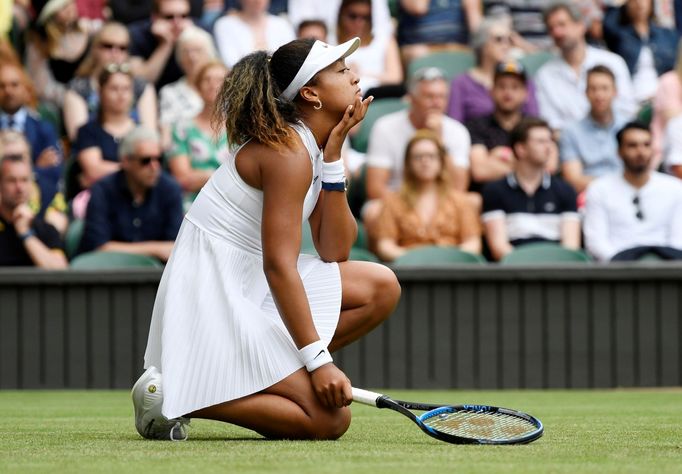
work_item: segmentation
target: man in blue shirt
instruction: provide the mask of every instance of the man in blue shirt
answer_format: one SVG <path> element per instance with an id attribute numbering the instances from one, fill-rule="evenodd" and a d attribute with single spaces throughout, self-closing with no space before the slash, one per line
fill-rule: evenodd
<path id="1" fill-rule="evenodd" d="M 562 133 L 560 143 L 560 154 L 562 177 L 579 193 L 585 190 L 591 181 L 600 176 L 622 172 L 622 161 L 618 158 L 616 134 L 626 122 L 615 114 L 613 108 L 613 102 L 617 94 L 615 77 L 612 71 L 605 66 L 599 65 L 588 70 L 586 93 L 590 106 L 590 111 L 587 116 L 580 120 L 569 124 Z"/>
<path id="2" fill-rule="evenodd" d="M 32 153 L 33 166 L 36 174 L 36 179 L 45 195 L 54 196 L 58 189 L 62 173 L 62 154 L 57 134 L 50 123 L 42 119 L 32 110 L 28 106 L 30 100 L 29 87 L 30 80 L 20 65 L 7 62 L 0 65 L 0 130 L 10 130 L 23 133 L 29 143 Z"/>
<path id="3" fill-rule="evenodd" d="M 79 250 L 85 252 L 96 250 L 125 252 L 155 257 L 164 262 L 168 260 L 183 217 L 181 188 L 174 180 L 162 171 L 160 162 L 162 154 L 159 134 L 155 131 L 144 127 L 138 127 L 125 136 L 119 147 L 121 170 L 100 180 L 91 187 L 91 197 L 88 205 L 84 231 Z"/>

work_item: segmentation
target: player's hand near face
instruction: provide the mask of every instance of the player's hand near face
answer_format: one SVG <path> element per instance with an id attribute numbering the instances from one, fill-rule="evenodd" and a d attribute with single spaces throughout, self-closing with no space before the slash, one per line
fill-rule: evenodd
<path id="1" fill-rule="evenodd" d="M 328 363 L 311 372 L 311 379 L 314 391 L 323 406 L 330 408 L 341 408 L 348 405 L 352 402 L 352 389 L 350 381 L 343 372 L 332 363 Z"/>
<path id="2" fill-rule="evenodd" d="M 341 155 L 341 149 L 348 132 L 365 117 L 369 105 L 373 100 L 373 96 L 369 96 L 364 100 L 358 95 L 353 104 L 348 106 L 341 120 L 332 130 L 326 144 L 324 151 L 324 161 L 331 162 L 340 159 Z"/>

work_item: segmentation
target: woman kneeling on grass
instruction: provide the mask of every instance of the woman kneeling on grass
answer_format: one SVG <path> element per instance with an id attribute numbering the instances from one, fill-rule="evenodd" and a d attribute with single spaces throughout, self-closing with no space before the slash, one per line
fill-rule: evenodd
<path id="1" fill-rule="evenodd" d="M 260 51 L 241 59 L 223 86 L 216 106 L 219 120 L 225 123 L 230 143 L 240 145 L 211 177 L 187 213 L 161 281 L 154 308 L 145 360 L 146 371 L 133 388 L 137 432 L 148 439 L 186 439 L 185 425 L 190 417 L 223 421 L 251 429 L 269 438 L 306 439 L 337 439 L 348 429 L 351 417 L 348 406 L 352 400 L 350 380 L 333 363 L 330 354 L 366 334 L 388 317 L 398 301 L 401 289 L 392 271 L 378 264 L 346 261 L 358 229 L 346 202 L 341 146 L 349 130 L 364 118 L 371 97 L 362 102 L 357 76 L 345 65 L 345 58 L 360 45 L 357 38 L 335 47 L 313 40 L 295 40 L 279 48 L 272 56 Z M 319 256 L 299 255 L 303 220 L 308 219 Z"/>

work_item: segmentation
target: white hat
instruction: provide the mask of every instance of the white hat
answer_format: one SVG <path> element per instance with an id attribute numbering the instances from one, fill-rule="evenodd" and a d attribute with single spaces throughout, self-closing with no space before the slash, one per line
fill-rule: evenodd
<path id="1" fill-rule="evenodd" d="M 348 56 L 356 50 L 360 44 L 360 39 L 356 37 L 337 46 L 333 46 L 318 40 L 315 41 L 304 62 L 287 88 L 282 92 L 281 97 L 289 100 L 293 100 L 300 89 L 316 74 L 333 63 Z"/>
<path id="2" fill-rule="evenodd" d="M 73 2 L 75 0 L 49 0 L 43 7 L 37 20 L 37 23 L 41 25 L 45 23 L 54 15 L 68 4 Z"/>

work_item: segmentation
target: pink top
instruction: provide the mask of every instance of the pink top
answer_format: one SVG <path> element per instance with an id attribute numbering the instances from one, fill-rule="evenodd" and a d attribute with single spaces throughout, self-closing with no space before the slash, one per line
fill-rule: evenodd
<path id="1" fill-rule="evenodd" d="M 664 144 L 665 128 L 668 120 L 678 114 L 682 113 L 682 86 L 677 72 L 673 70 L 666 73 L 660 76 L 657 91 L 653 101 L 653 116 L 651 124 L 652 137 L 654 152 L 654 160 L 652 163 L 653 170 L 657 168 L 661 161 L 664 149 Z"/>

